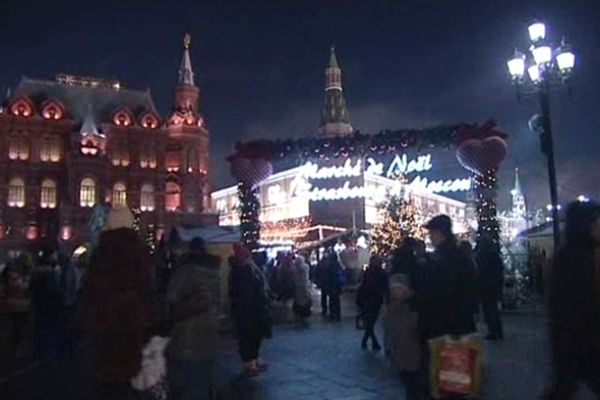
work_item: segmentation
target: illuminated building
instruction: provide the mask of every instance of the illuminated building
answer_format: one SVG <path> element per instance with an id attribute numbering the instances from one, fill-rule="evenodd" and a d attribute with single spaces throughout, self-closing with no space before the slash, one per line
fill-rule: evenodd
<path id="1" fill-rule="evenodd" d="M 3 105 L 0 115 L 0 249 L 19 250 L 30 244 L 53 246 L 57 244 L 67 252 L 89 241 L 88 224 L 94 205 L 103 203 L 140 209 L 141 230 L 153 229 L 157 238 L 172 227 L 183 224 L 197 225 L 216 223 L 214 215 L 207 213 L 209 206 L 208 165 L 209 136 L 198 108 L 200 88 L 195 84 L 190 55 L 190 37 L 186 34 L 178 80 L 174 90 L 173 112 L 164 117 L 157 112 L 150 92 L 127 89 L 118 81 L 68 75 L 59 75 L 52 81 L 23 78 Z"/>
<path id="2" fill-rule="evenodd" d="M 501 227 L 501 231 L 504 239 L 510 242 L 515 240 L 521 232 L 529 228 L 526 204 L 524 195 L 523 195 L 519 176 L 517 168 L 515 171 L 515 187 L 511 190 L 512 204 L 512 210 L 500 212 L 498 217 Z"/>
<path id="3" fill-rule="evenodd" d="M 364 157 L 345 157 L 324 161 L 309 161 L 303 165 L 276 173 L 259 185 L 260 219 L 262 226 L 261 236 L 263 240 L 320 240 L 332 233 L 345 231 L 350 228 L 367 229 L 379 220 L 378 205 L 391 190 L 399 190 L 399 183 L 395 178 L 400 174 L 406 177 L 410 195 L 424 219 L 441 213 L 449 215 L 455 222 L 455 229 L 459 234 L 467 231 L 465 203 L 443 195 L 443 193 L 468 191 L 472 185 L 469 177 L 446 180 L 431 179 L 435 164 L 430 154 L 419 154 L 413 157 L 408 154 L 400 153 L 392 155 L 391 161 L 368 156 Z M 353 129 L 349 119 L 343 94 L 341 72 L 335 53 L 332 48 L 329 64 L 325 71 L 325 102 L 318 131 L 320 135 L 331 136 L 353 134 Z M 232 186 L 211 193 L 212 207 L 219 215 L 219 225 L 239 225 L 239 204 L 237 186 Z"/>

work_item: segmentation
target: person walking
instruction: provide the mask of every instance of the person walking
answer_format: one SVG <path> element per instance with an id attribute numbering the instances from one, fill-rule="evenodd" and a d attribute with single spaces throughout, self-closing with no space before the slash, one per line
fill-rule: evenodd
<path id="1" fill-rule="evenodd" d="M 372 255 L 369 261 L 369 265 L 364 274 L 362 282 L 357 293 L 357 301 L 364 323 L 365 329 L 361 344 L 363 349 L 367 349 L 368 340 L 371 339 L 372 350 L 376 351 L 380 351 L 381 347 L 376 337 L 374 329 L 383 303 L 389 304 L 389 284 L 387 275 L 383 268 L 383 261 L 381 257 L 377 255 Z"/>
<path id="2" fill-rule="evenodd" d="M 58 356 L 59 345 L 61 300 L 60 285 L 60 269 L 56 258 L 56 254 L 50 249 L 43 249 L 38 259 L 35 267 L 32 273 L 31 283 L 32 303 L 34 322 L 33 337 L 34 335 L 34 357 L 37 359 L 52 359 Z"/>
<path id="3" fill-rule="evenodd" d="M 59 351 L 59 357 L 67 359 L 72 358 L 74 354 L 72 328 L 74 309 L 80 286 L 81 278 L 80 272 L 73 264 L 69 257 L 60 257 L 60 282 L 59 286 L 60 304 L 60 314 Z"/>
<path id="4" fill-rule="evenodd" d="M 329 305 L 329 300 L 327 292 L 325 289 L 326 280 L 327 264 L 329 259 L 329 255 L 327 252 L 322 259 L 318 262 L 315 268 L 315 283 L 317 287 L 320 291 L 321 309 L 321 314 L 323 318 L 327 317 L 329 310 L 328 303 Z"/>
<path id="5" fill-rule="evenodd" d="M 31 278 L 31 266 L 26 256 L 22 255 L 16 260 L 9 260 L 1 275 L 0 290 L 0 313 L 3 314 L 3 319 L 7 321 L 8 329 L 8 343 L 6 347 L 7 359 L 14 359 L 22 358 L 24 355 L 23 349 L 31 308 L 30 284 Z M 4 355 L 4 350 L 0 355 Z"/>
<path id="6" fill-rule="evenodd" d="M 77 318 L 83 330 L 82 335 L 91 353 L 95 382 L 95 399 L 134 399 L 140 396 L 131 385 L 130 380 L 141 370 L 142 350 L 148 330 L 152 325 L 152 291 L 151 273 L 152 263 L 147 248 L 133 228 L 134 216 L 128 208 L 117 208 L 109 212 L 104 230 L 100 236 L 98 245 L 92 255 L 89 268 L 83 279 L 77 314 Z"/>
<path id="7" fill-rule="evenodd" d="M 194 237 L 189 246 L 189 252 L 180 260 L 167 288 L 166 301 L 171 311 L 171 338 L 167 348 L 168 374 L 171 387 L 171 395 L 174 400 L 209 399 L 216 390 L 215 376 L 216 350 L 218 346 L 218 309 L 220 280 L 219 279 L 219 258 L 207 252 L 203 239 Z"/>
<path id="8" fill-rule="evenodd" d="M 332 321 L 341 321 L 341 307 L 340 298 L 345 281 L 345 276 L 344 271 L 339 261 L 336 253 L 333 250 L 327 257 L 325 261 L 323 275 L 322 290 L 324 290 L 329 303 L 329 319 Z"/>
<path id="9" fill-rule="evenodd" d="M 474 314 L 478 301 L 477 295 L 476 268 L 472 256 L 459 248 L 455 237 L 452 231 L 452 221 L 447 215 L 438 215 L 430 220 L 425 226 L 435 250 L 427 259 L 427 263 L 417 274 L 415 281 L 415 293 L 414 302 L 418 315 L 418 323 L 419 339 L 421 343 L 422 357 L 420 382 L 427 382 L 430 352 L 427 346 L 427 340 L 447 335 L 460 336 L 472 333 L 476 331 Z M 426 385 L 423 384 L 421 389 L 422 395 L 427 395 Z"/>
<path id="10" fill-rule="evenodd" d="M 503 326 L 499 309 L 499 303 L 502 298 L 502 292 L 504 284 L 504 268 L 499 248 L 494 243 L 489 236 L 483 235 L 480 239 L 475 254 L 478 270 L 480 300 L 488 333 L 485 339 L 490 340 L 502 340 L 504 336 Z"/>
<path id="11" fill-rule="evenodd" d="M 553 360 L 553 385 L 544 397 L 548 400 L 565 400 L 572 399 L 577 389 L 578 383 L 585 383 L 598 399 L 600 396 L 600 211 L 600 204 L 591 201 L 571 203 L 567 208 L 564 244 L 556 253 L 552 268 L 549 301 L 550 323 L 550 335 Z"/>
<path id="12" fill-rule="evenodd" d="M 293 277 L 294 285 L 294 296 L 292 309 L 301 326 L 306 327 L 307 323 L 306 318 L 310 316 L 311 312 L 311 298 L 309 284 L 309 267 L 302 255 L 298 255 L 294 261 Z"/>
<path id="13" fill-rule="evenodd" d="M 419 387 L 419 374 L 421 362 L 421 352 L 418 331 L 418 314 L 414 309 L 413 299 L 414 293 L 414 280 L 423 262 L 417 258 L 418 244 L 414 238 L 405 238 L 402 243 L 401 247 L 394 251 L 391 258 L 391 268 L 389 280 L 390 290 L 390 300 L 385 320 L 385 342 L 386 354 L 390 360 L 392 367 L 404 380 L 407 400 L 415 400 L 420 398 Z"/>
<path id="14" fill-rule="evenodd" d="M 229 279 L 229 292 L 231 307 L 231 313 L 235 326 L 239 347 L 239 351 L 244 367 L 244 373 L 250 377 L 256 376 L 267 369 L 267 363 L 259 357 L 262 340 L 271 336 L 271 321 L 268 308 L 268 288 L 262 274 L 254 264 L 251 257 L 251 252 L 246 248 L 238 244 L 234 244 L 234 255 L 229 258 L 231 269 Z"/>

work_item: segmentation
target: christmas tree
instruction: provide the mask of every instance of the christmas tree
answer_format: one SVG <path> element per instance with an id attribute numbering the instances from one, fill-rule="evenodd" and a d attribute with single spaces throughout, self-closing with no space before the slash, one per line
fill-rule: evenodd
<path id="1" fill-rule="evenodd" d="M 393 250 L 401 246 L 404 239 L 408 237 L 419 239 L 423 239 L 424 233 L 422 226 L 423 220 L 413 200 L 402 190 L 398 193 L 389 193 L 386 199 L 378 205 L 378 211 L 380 215 L 380 221 L 373 226 L 371 237 L 371 245 L 373 253 L 386 257 L 390 255 Z"/>

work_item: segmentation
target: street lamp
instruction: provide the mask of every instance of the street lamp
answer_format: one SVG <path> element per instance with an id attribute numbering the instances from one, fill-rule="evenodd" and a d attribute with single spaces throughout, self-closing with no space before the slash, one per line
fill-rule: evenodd
<path id="1" fill-rule="evenodd" d="M 540 134 L 541 148 L 547 160 L 551 203 L 548 208 L 552 215 L 554 245 L 557 250 L 560 240 L 559 205 L 557 189 L 550 111 L 549 96 L 551 87 L 558 85 L 566 84 L 571 76 L 575 65 L 575 55 L 572 51 L 570 46 L 566 44 L 563 37 L 560 46 L 553 50 L 546 34 L 546 27 L 544 23 L 537 21 L 528 26 L 530 42 L 529 57 L 517 50 L 507 62 L 507 66 L 513 82 L 517 88 L 517 94 L 519 98 L 524 94 L 532 94 L 538 97 L 540 108 L 540 115 L 535 115 L 529 123 L 532 130 Z"/>

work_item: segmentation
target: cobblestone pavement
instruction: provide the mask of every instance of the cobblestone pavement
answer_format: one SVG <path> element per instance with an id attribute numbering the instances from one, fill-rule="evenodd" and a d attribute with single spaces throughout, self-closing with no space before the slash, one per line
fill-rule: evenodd
<path id="1" fill-rule="evenodd" d="M 286 400 L 291 399 L 318 400 L 400 400 L 405 398 L 401 380 L 391 372 L 383 355 L 360 349 L 360 332 L 354 328 L 353 312 L 348 310 L 350 301 L 346 301 L 346 315 L 341 323 L 323 322 L 319 315 L 313 315 L 309 329 L 303 329 L 290 322 L 279 324 L 275 327 L 274 338 L 264 343 L 263 355 L 270 363 L 269 371 L 257 378 L 248 379 L 240 377 L 241 365 L 232 340 L 224 341 L 220 359 L 220 374 L 226 398 L 241 400 Z M 530 311 L 505 315 L 506 337 L 504 342 L 485 343 L 485 399 L 496 400 L 537 399 L 548 379 L 548 356 L 544 340 L 545 319 L 540 312 Z M 84 399 L 87 388 L 84 370 L 77 363 L 63 361 L 38 365 L 5 381 L 0 389 L 0 398 L 4 400 L 39 399 Z M 279 307 L 275 310 L 280 320 L 285 318 L 287 311 Z M 588 393 L 582 393 L 581 399 L 593 399 Z"/>

